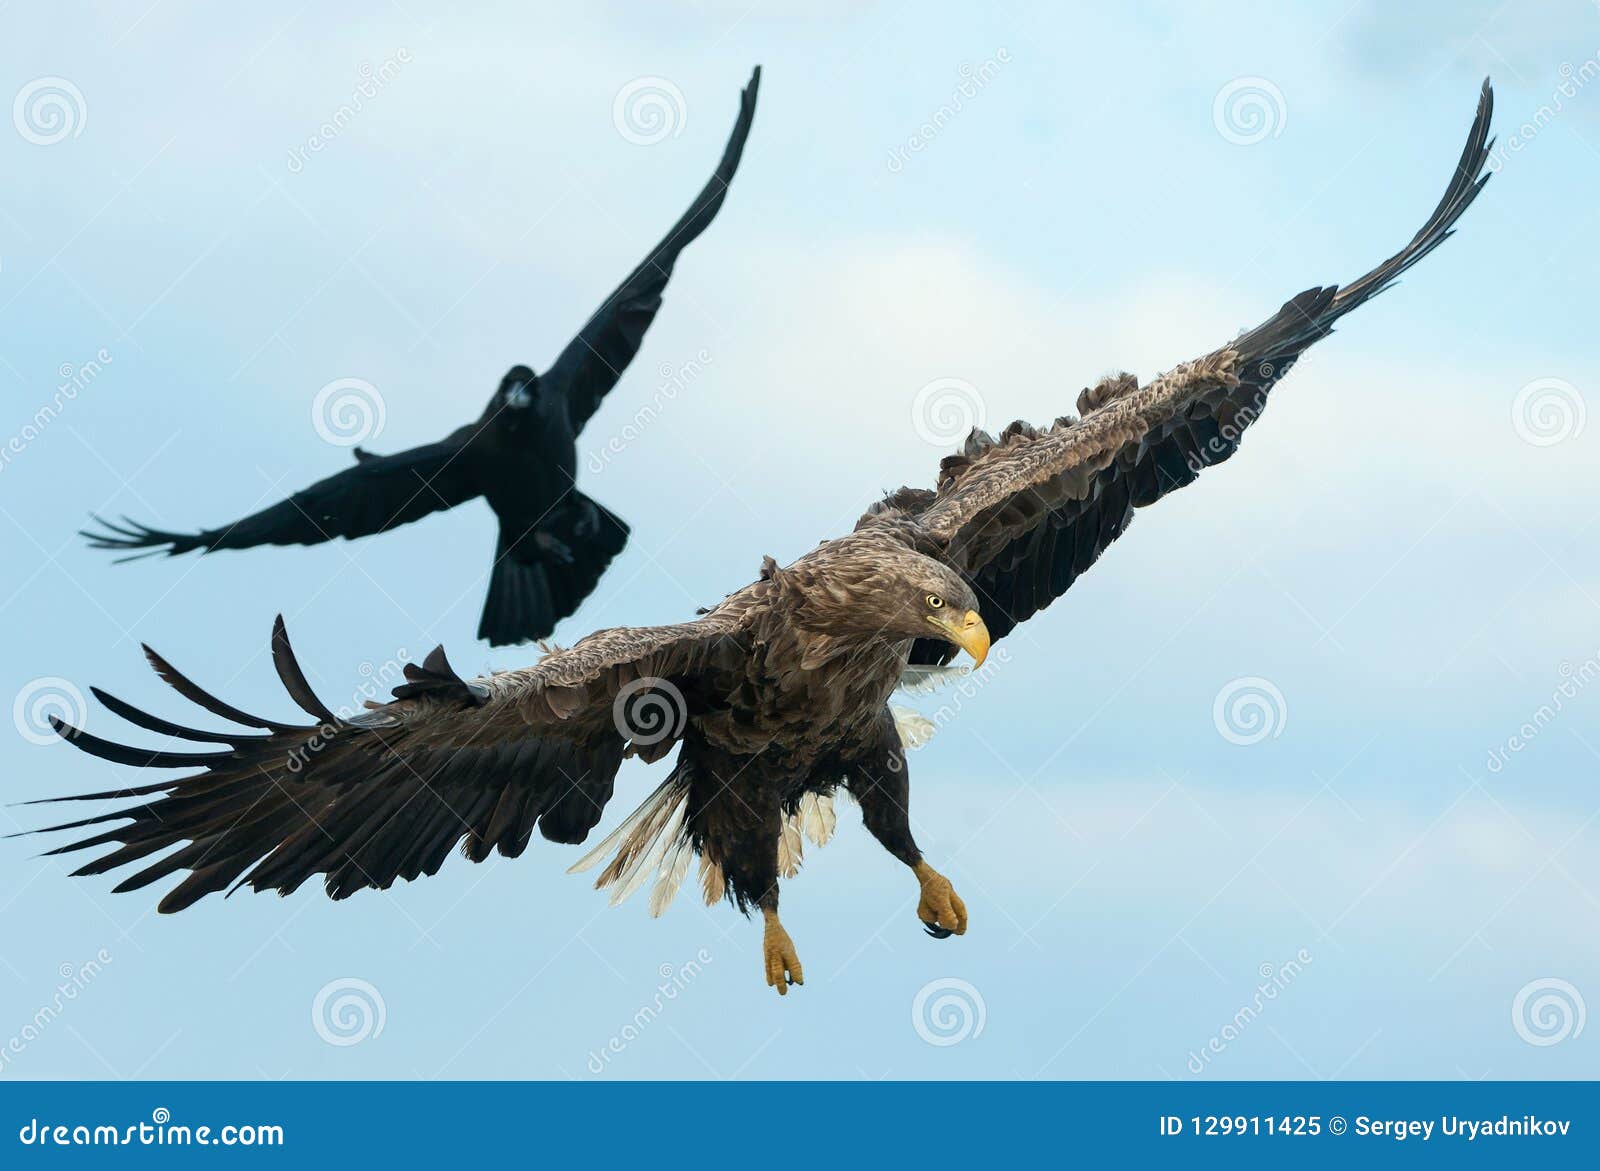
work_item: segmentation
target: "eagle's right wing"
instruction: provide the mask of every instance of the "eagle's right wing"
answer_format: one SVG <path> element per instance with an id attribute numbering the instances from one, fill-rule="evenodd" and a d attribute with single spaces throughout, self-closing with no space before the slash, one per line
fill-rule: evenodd
<path id="1" fill-rule="evenodd" d="M 655 760 L 674 745 L 696 713 L 698 677 L 739 660 L 739 608 L 725 608 L 692 622 L 671 626 L 605 630 L 526 669 L 466 681 L 454 673 L 440 648 L 419 667 L 410 663 L 392 701 L 357 712 L 331 710 L 311 691 L 278 619 L 272 641 L 274 664 L 288 694 L 315 722 L 311 725 L 283 723 L 249 714 L 205 692 L 147 647 L 154 669 L 186 699 L 238 727 L 215 733 L 162 720 L 95 688 L 92 693 L 113 713 L 161 737 L 217 746 L 200 751 L 131 748 L 52 719 L 62 738 L 94 756 L 137 768 L 202 770 L 148 784 L 51 800 L 110 800 L 124 803 L 110 812 L 46 828 L 87 832 L 51 854 L 113 846 L 74 874 L 100 874 L 151 859 L 115 889 L 134 890 L 184 870 L 189 874 L 160 901 L 161 912 L 181 910 L 208 893 L 242 885 L 287 893 L 319 874 L 331 898 L 436 872 L 458 841 L 466 858 L 479 862 L 496 849 L 512 858 L 526 849 L 536 824 L 545 837 L 560 842 L 581 842 L 601 816 L 621 761 L 631 753 Z"/>
<path id="2" fill-rule="evenodd" d="M 996 439 L 974 431 L 962 453 L 944 459 L 936 492 L 901 489 L 885 506 L 913 516 L 923 538 L 940 548 L 973 581 L 984 622 L 996 640 L 1061 596 L 1126 529 L 1135 511 L 1194 481 L 1203 470 L 1234 455 L 1244 431 L 1260 416 L 1270 393 L 1308 347 L 1329 334 L 1339 319 L 1385 289 L 1452 234 L 1455 223 L 1485 185 L 1494 94 L 1485 80 L 1471 129 L 1448 187 L 1431 215 L 1404 248 L 1349 285 L 1311 288 L 1288 301 L 1270 319 L 1211 353 L 1177 367 L 1142 386 L 1131 374 L 1108 379 L 1079 396 L 1080 419 L 1063 418 L 1044 430 L 1014 422 Z M 947 663 L 955 652 L 947 642 L 921 638 L 910 655 L 913 664 Z"/>

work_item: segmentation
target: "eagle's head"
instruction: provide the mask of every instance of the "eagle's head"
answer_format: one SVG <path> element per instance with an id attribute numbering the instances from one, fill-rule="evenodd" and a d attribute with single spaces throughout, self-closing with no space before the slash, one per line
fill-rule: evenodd
<path id="1" fill-rule="evenodd" d="M 888 588 L 876 592 L 874 609 L 881 614 L 886 632 L 905 638 L 935 636 L 953 644 L 973 657 L 975 668 L 981 666 L 990 648 L 990 635 L 979 613 L 977 599 L 971 587 L 954 571 L 936 560 L 912 554 L 919 564 L 907 567 L 900 579 Z"/>
<path id="2" fill-rule="evenodd" d="M 881 637 L 896 641 L 929 637 L 941 638 L 971 655 L 976 665 L 981 665 L 990 648 L 990 635 L 980 615 L 976 595 L 961 575 L 939 560 L 904 547 L 847 539 L 830 543 L 779 574 L 796 584 L 805 598 L 804 625 L 837 637 Z"/>
<path id="3" fill-rule="evenodd" d="M 538 393 L 539 385 L 538 376 L 528 367 L 520 365 L 511 368 L 504 377 L 497 392 L 493 406 L 519 411 L 531 405 Z"/>

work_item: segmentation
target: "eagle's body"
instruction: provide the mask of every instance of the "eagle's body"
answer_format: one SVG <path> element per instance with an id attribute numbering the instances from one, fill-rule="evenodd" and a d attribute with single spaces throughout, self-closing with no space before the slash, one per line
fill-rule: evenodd
<path id="1" fill-rule="evenodd" d="M 937 936 L 965 931 L 967 912 L 948 882 L 924 861 L 910 831 L 908 769 L 888 698 L 910 671 L 946 662 L 961 648 L 981 662 L 991 643 L 1065 593 L 1144 508 L 1230 456 L 1298 355 L 1444 240 L 1483 185 L 1492 97 L 1486 82 L 1472 129 L 1451 183 L 1432 216 L 1403 250 L 1348 286 L 1311 288 L 1227 345 L 1141 385 L 1130 374 L 1108 377 L 1078 396 L 1078 411 L 1041 430 L 1015 422 L 996 439 L 977 431 L 941 465 L 933 488 L 897 490 L 867 512 L 849 535 L 824 543 L 784 568 L 767 559 L 758 578 L 694 620 L 673 626 L 604 629 L 526 668 L 463 681 L 437 649 L 385 703 L 361 714 L 332 713 L 312 693 L 278 624 L 273 658 L 288 694 L 318 723 L 295 727 L 243 713 L 200 689 L 147 649 L 155 668 L 190 701 L 250 731 L 204 732 L 173 724 L 96 691 L 112 712 L 166 737 L 225 746 L 202 753 L 135 750 L 59 724 L 78 747 L 125 765 L 202 768 L 197 775 L 91 796 L 139 802 L 55 829 L 123 822 L 60 848 L 114 847 L 77 873 L 99 873 L 145 860 L 119 891 L 188 872 L 160 904 L 165 912 L 238 884 L 287 893 L 317 875 L 334 898 L 435 872 L 458 842 L 468 859 L 520 854 L 537 829 L 554 842 L 583 842 L 600 820 L 625 755 L 656 761 L 678 748 L 677 764 L 659 788 L 573 869 L 609 860 L 596 881 L 618 900 L 649 884 L 651 911 L 662 910 L 698 855 L 703 895 L 764 913 L 766 979 L 781 992 L 802 974 L 792 943 L 777 919 L 779 879 L 797 869 L 803 837 L 822 842 L 833 831 L 832 793 L 841 786 L 860 802 L 866 827 L 920 882 L 919 919 Z"/>
<path id="2" fill-rule="evenodd" d="M 697 849 L 725 879 L 727 892 L 740 908 L 775 902 L 777 877 L 798 867 L 798 849 L 773 855 L 772 845 L 808 796 L 829 802 L 840 784 L 872 807 L 895 772 L 904 773 L 901 745 L 887 704 L 904 675 L 912 639 L 885 637 L 871 625 L 841 633 L 837 613 L 857 590 L 874 588 L 858 571 L 916 555 L 899 541 L 876 532 L 825 544 L 784 570 L 768 564 L 759 580 L 733 596 L 703 621 L 717 624 L 736 651 L 723 666 L 703 670 L 695 688 L 681 696 L 684 709 L 697 713 L 684 737 L 675 772 L 660 800 L 670 801 L 674 780 L 686 795 L 685 819 Z M 890 847 L 909 864 L 918 858 L 908 829 Z M 951 572 L 945 586 L 961 598 L 959 578 Z"/>
<path id="3" fill-rule="evenodd" d="M 642 263 L 620 284 L 541 375 L 522 365 L 509 370 L 478 419 L 436 442 L 386 456 L 355 449 L 356 464 L 262 510 L 217 528 L 187 533 L 152 528 L 127 519 L 85 532 L 94 547 L 134 553 L 134 557 L 279 545 L 306 545 L 378 534 L 481 497 L 495 512 L 500 528 L 478 635 L 496 646 L 543 639 L 588 596 L 629 537 L 628 524 L 577 490 L 577 437 L 634 358 L 658 310 L 679 255 L 716 217 L 739 165 L 754 116 L 760 73 L 758 67 L 741 97 L 740 112 L 717 169 L 691 205 Z"/>

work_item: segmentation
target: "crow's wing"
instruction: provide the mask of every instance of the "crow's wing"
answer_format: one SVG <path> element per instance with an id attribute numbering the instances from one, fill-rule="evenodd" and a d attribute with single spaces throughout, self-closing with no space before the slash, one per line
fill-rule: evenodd
<path id="1" fill-rule="evenodd" d="M 357 464 L 318 482 L 262 510 L 227 525 L 192 534 L 155 529 L 126 519 L 116 524 L 95 517 L 104 531 L 83 530 L 93 547 L 114 550 L 177 554 L 199 549 L 207 551 L 269 545 L 317 544 L 336 538 L 356 538 L 382 532 L 474 498 L 481 490 L 463 453 L 471 432 L 465 429 L 445 440 L 386 456 L 375 456 L 356 450 Z"/>
<path id="2" fill-rule="evenodd" d="M 662 294 L 681 251 L 703 232 L 717 214 L 736 171 L 754 115 L 760 78 L 758 66 L 742 93 L 738 118 L 716 171 L 688 209 L 657 246 L 600 307 L 539 380 L 544 391 L 564 395 L 574 432 L 581 430 L 634 357 L 662 302 Z"/>

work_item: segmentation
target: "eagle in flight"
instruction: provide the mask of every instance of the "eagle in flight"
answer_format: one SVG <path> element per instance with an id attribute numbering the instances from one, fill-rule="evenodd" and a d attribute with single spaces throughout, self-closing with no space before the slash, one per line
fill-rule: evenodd
<path id="1" fill-rule="evenodd" d="M 121 524 L 95 518 L 101 529 L 82 532 L 95 548 L 136 552 L 128 558 L 271 545 L 306 545 L 371 536 L 484 496 L 499 519 L 499 534 L 478 636 L 496 646 L 545 638 L 586 599 L 629 536 L 628 524 L 576 489 L 576 438 L 634 358 L 662 303 L 662 295 L 681 251 L 702 233 L 717 215 L 739 164 L 755 111 L 760 75 L 758 66 L 741 96 L 740 111 L 719 165 L 692 205 L 642 263 L 613 292 L 542 375 L 520 365 L 509 370 L 479 418 L 438 441 L 383 457 L 355 448 L 356 464 L 260 511 L 223 526 L 194 533 L 165 532 L 123 518 Z"/>
<path id="2" fill-rule="evenodd" d="M 981 665 L 993 642 L 1061 596 L 1144 508 L 1231 456 L 1275 386 L 1307 348 L 1440 244 L 1485 183 L 1493 94 L 1486 80 L 1466 144 L 1444 197 L 1404 249 L 1349 285 L 1312 287 L 1233 340 L 1142 385 L 1131 375 L 1111 376 L 1079 394 L 1077 412 L 1041 429 L 1014 422 L 996 438 L 977 431 L 941 463 L 934 488 L 900 488 L 869 509 L 852 531 L 781 567 L 768 557 L 757 578 L 690 622 L 599 631 L 524 668 L 464 680 L 439 649 L 407 667 L 391 701 L 334 713 L 310 689 L 279 620 L 272 634 L 273 663 L 289 697 L 315 721 L 308 726 L 255 716 L 212 696 L 147 647 L 152 666 L 182 696 L 235 727 L 215 732 L 176 724 L 95 689 L 109 711 L 169 741 L 157 750 L 127 747 L 58 721 L 55 730 L 80 749 L 118 764 L 190 774 L 75 798 L 122 802 L 115 810 L 50 828 L 80 832 L 53 854 L 110 847 L 74 872 L 89 876 L 141 864 L 115 890 L 136 889 L 184 873 L 158 906 L 177 912 L 209 893 L 245 886 L 287 894 L 317 875 L 333 899 L 437 871 L 456 844 L 470 861 L 521 854 L 536 829 L 551 842 L 582 843 L 602 818 L 623 758 L 657 761 L 678 747 L 677 762 L 657 789 L 573 869 L 605 863 L 596 881 L 618 901 L 649 885 L 650 912 L 663 910 L 698 861 L 697 883 L 705 899 L 763 914 L 765 981 L 781 994 L 804 979 L 794 945 L 779 919 L 779 879 L 797 871 L 805 837 L 821 844 L 833 831 L 836 792 L 858 801 L 867 830 L 916 877 L 921 923 L 938 938 L 967 931 L 965 904 L 920 852 L 910 828 L 906 741 L 888 701 L 898 687 L 939 670 L 963 650 Z M 195 751 L 173 749 L 174 740 L 214 745 Z"/>

